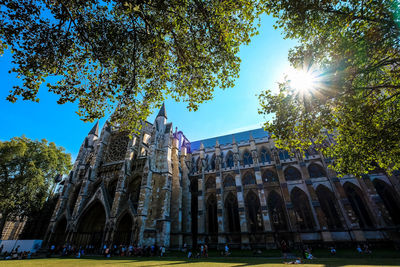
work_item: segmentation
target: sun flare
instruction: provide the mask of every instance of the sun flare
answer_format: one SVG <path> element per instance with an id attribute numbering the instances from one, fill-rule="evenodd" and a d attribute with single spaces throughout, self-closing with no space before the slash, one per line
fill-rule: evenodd
<path id="1" fill-rule="evenodd" d="M 316 87 L 318 80 L 318 75 L 316 71 L 306 70 L 300 70 L 291 68 L 286 74 L 286 78 L 291 88 L 300 93 L 301 92 L 303 93 L 312 91 Z"/>

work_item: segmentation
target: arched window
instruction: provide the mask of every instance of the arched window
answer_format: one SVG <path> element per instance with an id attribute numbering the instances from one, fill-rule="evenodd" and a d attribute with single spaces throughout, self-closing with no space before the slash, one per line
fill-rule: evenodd
<path id="1" fill-rule="evenodd" d="M 396 192 L 383 181 L 378 179 L 374 179 L 373 181 L 374 187 L 375 187 L 378 194 L 382 200 L 384 205 L 389 213 L 390 216 L 392 220 L 395 225 L 399 225 L 400 223 L 400 203 L 399 198 Z"/>
<path id="2" fill-rule="evenodd" d="M 288 167 L 284 172 L 285 178 L 288 182 L 289 181 L 301 180 L 301 174 L 299 170 L 294 167 Z"/>
<path id="3" fill-rule="evenodd" d="M 256 180 L 254 176 L 251 172 L 247 172 L 244 176 L 243 181 L 243 185 L 245 185 L 256 184 Z"/>
<path id="4" fill-rule="evenodd" d="M 249 165 L 253 164 L 253 160 L 249 151 L 245 151 L 243 155 L 243 164 L 245 165 Z"/>
<path id="5" fill-rule="evenodd" d="M 206 181 L 206 185 L 205 183 L 206 189 L 208 189 L 216 188 L 216 182 L 215 177 L 209 177 Z"/>
<path id="6" fill-rule="evenodd" d="M 225 177 L 223 182 L 223 186 L 226 187 L 236 186 L 234 178 L 231 176 L 229 175 Z"/>
<path id="7" fill-rule="evenodd" d="M 208 233 L 213 234 L 217 233 L 218 231 L 217 209 L 217 201 L 215 195 L 216 194 L 213 194 L 209 196 L 207 200 L 207 215 L 208 229 Z"/>
<path id="8" fill-rule="evenodd" d="M 285 151 L 279 150 L 279 156 L 280 160 L 283 160 L 290 159 L 290 157 L 288 151 L 284 150 Z"/>
<path id="9" fill-rule="evenodd" d="M 329 229 L 341 229 L 342 227 L 342 223 L 340 219 L 342 217 L 338 214 L 340 214 L 340 210 L 338 206 L 337 201 L 332 191 L 327 188 L 326 186 L 320 185 L 317 188 L 316 193 L 322 210 L 326 218 L 326 220 Z"/>
<path id="10" fill-rule="evenodd" d="M 262 148 L 261 152 L 260 153 L 260 159 L 261 163 L 264 163 L 272 161 L 270 160 L 270 156 L 268 152 L 265 148 Z"/>
<path id="11" fill-rule="evenodd" d="M 268 170 L 267 170 L 263 172 L 262 177 L 264 183 L 267 182 L 274 182 L 278 181 L 278 179 L 277 175 L 274 171 Z"/>
<path id="12" fill-rule="evenodd" d="M 274 228 L 274 230 L 287 230 L 287 223 L 286 219 L 284 203 L 281 196 L 277 193 L 275 191 L 271 191 L 268 196 L 268 209 L 270 213 L 271 219 L 272 224 Z"/>
<path id="13" fill-rule="evenodd" d="M 234 165 L 233 153 L 230 151 L 229 151 L 226 157 L 226 166 L 230 168 L 232 168 Z"/>
<path id="14" fill-rule="evenodd" d="M 359 224 L 361 228 L 373 228 L 373 223 L 371 219 L 369 210 L 364 200 L 363 201 L 362 193 L 360 189 L 354 185 L 348 182 L 346 182 L 343 187 L 344 187 L 345 192 L 353 210 L 356 215 L 358 219 Z"/>
<path id="15" fill-rule="evenodd" d="M 292 201 L 295 213 L 296 223 L 299 230 L 313 230 L 315 224 L 314 221 L 309 201 L 308 197 L 305 192 L 296 187 L 292 190 L 291 195 L 291 201 Z"/>
<path id="16" fill-rule="evenodd" d="M 227 219 L 226 224 L 228 232 L 233 233 L 237 233 L 241 231 L 240 226 L 239 214 L 238 207 L 238 202 L 236 197 L 231 191 L 226 198 L 225 201 L 225 215 Z"/>
<path id="17" fill-rule="evenodd" d="M 248 228 L 250 233 L 254 233 L 259 232 L 264 230 L 263 227 L 263 222 L 260 203 L 258 196 L 252 191 L 250 191 L 247 195 L 245 200 L 247 215 L 248 223 L 249 227 Z"/>
<path id="18" fill-rule="evenodd" d="M 309 172 L 310 178 L 313 178 L 326 177 L 326 173 L 324 169 L 320 165 L 313 163 L 308 166 L 308 170 Z"/>
<path id="19" fill-rule="evenodd" d="M 211 170 L 215 170 L 216 168 L 216 156 L 214 153 L 213 155 L 210 162 L 210 168 Z"/>

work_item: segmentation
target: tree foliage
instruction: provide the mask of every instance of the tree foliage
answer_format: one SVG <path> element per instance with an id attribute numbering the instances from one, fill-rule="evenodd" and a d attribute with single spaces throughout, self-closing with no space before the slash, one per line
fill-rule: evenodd
<path id="1" fill-rule="evenodd" d="M 311 71 L 319 70 L 319 76 L 316 80 L 315 88 L 309 92 L 301 93 L 294 90 L 288 80 L 280 84 L 278 94 L 268 90 L 259 95 L 261 106 L 259 113 L 264 114 L 273 113 L 275 117 L 264 125 L 266 129 L 275 134 L 279 146 L 291 151 L 296 150 L 305 151 L 311 144 L 328 157 L 334 158 L 332 166 L 338 173 L 361 175 L 380 168 L 390 171 L 400 168 L 400 27 L 400 17 L 399 2 L 391 0 L 377 1 L 370 0 L 326 1 L 310 1 L 283 0 L 281 1 L 269 1 L 267 5 L 268 12 L 277 18 L 276 27 L 282 28 L 286 38 L 296 38 L 300 44 L 289 52 L 289 60 L 294 67 Z"/>
<path id="2" fill-rule="evenodd" d="M 17 216 L 21 217 L 28 216 L 41 208 L 48 196 L 49 196 L 54 177 L 59 174 L 64 174 L 68 172 L 71 167 L 71 155 L 65 153 L 63 147 L 58 147 L 52 142 L 49 143 L 45 140 L 39 141 L 31 140 L 25 137 L 16 137 L 8 141 L 0 142 L 0 211 L 1 215 L 0 234 L 6 220 Z"/>
<path id="3" fill-rule="evenodd" d="M 167 95 L 178 101 L 187 101 L 189 110 L 197 110 L 198 104 L 212 98 L 214 89 L 232 87 L 234 80 L 238 75 L 240 60 L 237 55 L 240 45 L 249 43 L 250 37 L 256 33 L 256 21 L 263 9 L 263 4 L 256 0 L 221 1 L 179 0 L 126 0 L 122 1 L 102 0 L 37 0 L 3 0 L 0 15 L 0 38 L 3 48 L 9 48 L 13 53 L 14 72 L 23 80 L 23 85 L 14 87 L 7 99 L 13 102 L 19 99 L 38 101 L 39 86 L 50 76 L 57 76 L 58 81 L 47 85 L 50 91 L 59 95 L 58 104 L 78 101 L 79 109 L 78 114 L 86 121 L 93 121 L 118 107 L 112 119 L 124 127 L 135 129 L 139 121 L 147 118 L 151 109 L 160 105 Z"/>

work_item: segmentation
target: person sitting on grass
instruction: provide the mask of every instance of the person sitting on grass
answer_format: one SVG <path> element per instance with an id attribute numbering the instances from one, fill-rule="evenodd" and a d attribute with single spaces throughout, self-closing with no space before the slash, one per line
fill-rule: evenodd
<path id="1" fill-rule="evenodd" d="M 360 245 L 357 245 L 357 252 L 360 254 L 363 252 Z"/>
<path id="2" fill-rule="evenodd" d="M 301 258 L 298 257 L 296 260 L 288 262 L 283 262 L 286 264 L 301 264 L 302 263 Z"/>
<path id="3" fill-rule="evenodd" d="M 312 260 L 310 259 L 315 259 L 315 258 L 311 253 L 311 249 L 307 249 L 305 253 L 306 257 L 306 259 Z"/>
<path id="4" fill-rule="evenodd" d="M 336 250 L 333 246 L 332 248 L 331 246 L 330 251 L 331 256 L 335 256 L 336 254 Z"/>

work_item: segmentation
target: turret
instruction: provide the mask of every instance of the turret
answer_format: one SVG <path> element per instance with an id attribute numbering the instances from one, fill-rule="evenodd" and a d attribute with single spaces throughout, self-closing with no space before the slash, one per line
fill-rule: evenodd
<path id="1" fill-rule="evenodd" d="M 166 123 L 167 121 L 167 116 L 166 112 L 165 105 L 163 102 L 162 106 L 159 111 L 157 116 L 155 120 L 156 126 L 157 131 L 163 131 Z"/>

